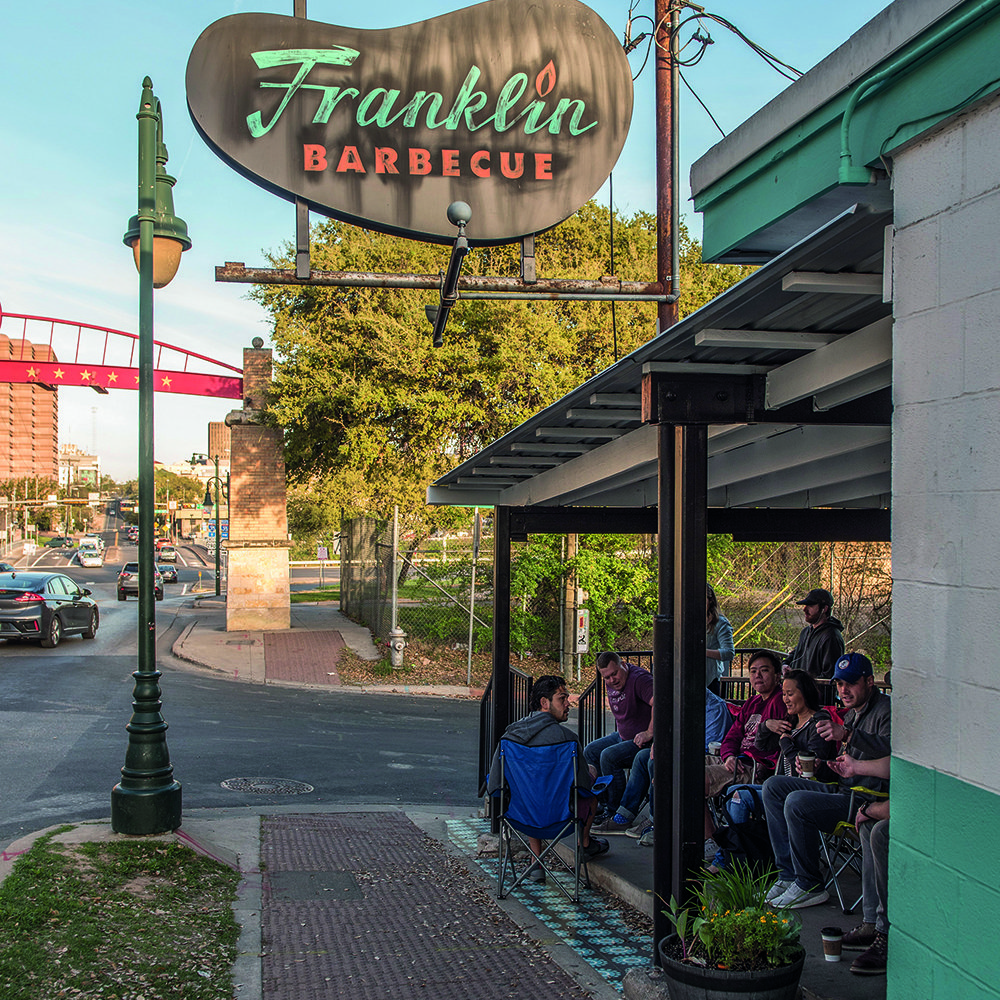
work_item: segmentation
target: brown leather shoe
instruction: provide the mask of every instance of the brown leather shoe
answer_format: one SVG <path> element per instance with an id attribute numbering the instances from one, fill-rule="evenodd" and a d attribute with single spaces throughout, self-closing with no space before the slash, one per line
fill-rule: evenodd
<path id="1" fill-rule="evenodd" d="M 864 922 L 843 935 L 842 948 L 849 950 L 865 951 L 871 946 L 875 938 L 875 924 Z"/>
<path id="2" fill-rule="evenodd" d="M 851 973 L 869 975 L 882 975 L 886 974 L 887 958 L 887 934 L 876 932 L 871 946 L 854 960 L 850 968 Z"/>

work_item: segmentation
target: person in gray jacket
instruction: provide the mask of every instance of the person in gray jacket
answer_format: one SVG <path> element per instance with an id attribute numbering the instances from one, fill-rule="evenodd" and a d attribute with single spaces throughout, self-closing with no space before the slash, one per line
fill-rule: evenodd
<path id="1" fill-rule="evenodd" d="M 579 742 L 575 733 L 562 724 L 568 718 L 570 701 L 564 678 L 552 675 L 542 675 L 532 685 L 530 702 L 531 714 L 510 724 L 502 738 L 528 746 L 546 746 L 569 742 Z M 588 810 L 581 836 L 581 845 L 588 861 L 609 851 L 609 840 L 589 835 L 596 811 L 596 798 L 588 797 L 581 801 L 581 819 L 583 809 Z M 597 774 L 585 761 L 582 749 L 578 745 L 576 779 L 579 788 L 589 791 Z M 487 785 L 488 795 L 500 788 L 499 746 L 493 757 Z M 534 865 L 528 877 L 531 881 L 543 882 L 545 877 L 540 866 Z M 529 838 L 529 844 L 536 858 L 541 855 L 541 842 L 536 838 Z"/>
<path id="2" fill-rule="evenodd" d="M 849 814 L 852 779 L 840 776 L 837 786 L 798 777 L 774 776 L 763 782 L 762 796 L 768 828 L 779 876 L 765 899 L 776 908 L 800 908 L 824 903 L 829 897 L 819 869 L 819 831 L 832 831 L 839 822 L 854 819 Z M 857 760 L 873 760 L 890 755 L 890 700 L 875 686 L 872 664 L 863 653 L 851 652 L 837 660 L 834 675 L 843 706 L 847 711 L 842 725 L 829 719 L 817 723 L 817 731 L 822 738 L 840 743 L 842 754 Z M 868 786 L 877 791 L 886 791 L 889 782 L 873 778 Z"/>
<path id="3" fill-rule="evenodd" d="M 785 659 L 786 668 L 806 670 L 813 677 L 832 678 L 835 663 L 844 654 L 843 625 L 838 619 L 832 616 L 833 595 L 825 589 L 816 588 L 809 591 L 803 599 L 794 602 L 802 607 L 805 623 L 795 648 Z"/>

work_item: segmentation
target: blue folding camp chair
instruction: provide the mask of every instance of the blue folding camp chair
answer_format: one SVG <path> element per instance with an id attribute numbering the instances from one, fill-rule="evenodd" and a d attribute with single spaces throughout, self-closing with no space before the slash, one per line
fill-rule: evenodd
<path id="1" fill-rule="evenodd" d="M 579 815 L 581 801 L 594 797 L 612 780 L 610 776 L 598 778 L 590 790 L 579 788 L 575 779 L 579 746 L 575 741 L 543 746 L 529 746 L 502 739 L 499 746 L 500 762 L 500 787 L 493 793 L 500 802 L 500 853 L 496 898 L 501 899 L 524 880 L 535 859 L 531 853 L 527 838 L 536 837 L 545 842 L 538 863 L 559 889 L 574 902 L 578 902 L 580 882 L 590 888 L 587 863 L 580 841 L 584 822 Z M 528 851 L 529 861 L 522 872 L 515 872 L 514 857 L 514 838 Z M 573 836 L 573 863 L 572 868 L 555 850 L 558 841 Z M 572 893 L 563 880 L 571 873 L 574 880 Z M 505 888 L 508 877 L 513 879 Z"/>

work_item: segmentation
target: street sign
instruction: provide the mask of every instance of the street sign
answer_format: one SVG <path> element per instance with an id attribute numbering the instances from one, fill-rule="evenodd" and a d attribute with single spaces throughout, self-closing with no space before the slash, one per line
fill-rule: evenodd
<path id="1" fill-rule="evenodd" d="M 589 651 L 589 609 L 579 609 L 577 613 L 576 653 L 580 654 L 585 653 Z"/>

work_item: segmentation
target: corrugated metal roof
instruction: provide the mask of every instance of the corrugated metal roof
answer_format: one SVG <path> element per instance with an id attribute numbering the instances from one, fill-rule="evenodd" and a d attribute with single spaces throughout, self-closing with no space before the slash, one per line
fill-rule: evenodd
<path id="1" fill-rule="evenodd" d="M 538 413 L 435 482 L 428 490 L 429 504 L 512 505 L 653 506 L 656 502 L 656 427 L 641 422 L 641 385 L 644 372 L 766 372 L 768 406 L 780 417 L 781 407 L 809 396 L 823 410 L 885 389 L 891 378 L 891 304 L 882 300 L 884 233 L 892 217 L 857 204 L 705 306 Z M 889 426 L 821 425 L 791 423 L 713 426 L 709 433 L 709 505 L 727 507 L 888 507 L 890 491 Z"/>

